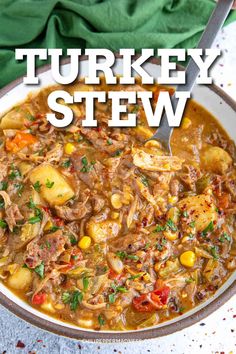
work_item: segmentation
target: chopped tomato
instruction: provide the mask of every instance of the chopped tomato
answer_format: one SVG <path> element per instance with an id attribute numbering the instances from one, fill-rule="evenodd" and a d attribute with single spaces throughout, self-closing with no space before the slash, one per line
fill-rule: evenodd
<path id="1" fill-rule="evenodd" d="M 167 303 L 168 298 L 170 289 L 166 286 L 164 286 L 161 288 L 134 298 L 133 301 L 133 305 L 136 310 L 140 312 L 151 312 L 160 309 L 162 309 Z"/>
<path id="2" fill-rule="evenodd" d="M 42 206 L 43 210 L 50 215 L 51 215 L 51 211 L 49 207 Z"/>
<path id="3" fill-rule="evenodd" d="M 64 226 L 64 222 L 61 218 L 57 217 L 54 217 L 54 221 L 56 225 L 56 226 L 60 227 Z"/>
<path id="4" fill-rule="evenodd" d="M 47 297 L 46 293 L 38 293 L 34 295 L 32 299 L 32 303 L 35 305 L 41 305 L 45 302 Z"/>
<path id="5" fill-rule="evenodd" d="M 38 140 L 36 137 L 31 134 L 22 132 L 18 132 L 13 139 L 7 139 L 6 142 L 6 150 L 11 152 L 15 153 L 23 149 L 24 147 L 35 144 Z"/>

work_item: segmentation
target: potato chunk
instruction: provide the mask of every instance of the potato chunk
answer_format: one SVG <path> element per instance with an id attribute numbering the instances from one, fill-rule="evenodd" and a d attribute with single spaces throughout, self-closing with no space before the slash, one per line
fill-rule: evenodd
<path id="1" fill-rule="evenodd" d="M 232 164 L 232 159 L 228 153 L 221 148 L 216 146 L 212 146 L 210 147 L 209 147 L 202 153 L 201 158 L 202 167 L 206 170 L 215 173 L 220 174 L 225 174 Z"/>
<path id="2" fill-rule="evenodd" d="M 150 154 L 140 149 L 134 148 L 132 149 L 133 161 L 134 165 L 142 169 L 144 169 L 150 171 L 158 171 L 162 172 L 167 171 L 175 171 L 180 170 L 182 166 L 183 160 L 176 156 L 162 156 L 158 153 L 156 151 Z"/>
<path id="3" fill-rule="evenodd" d="M 24 118 L 21 112 L 18 111 L 13 109 L 4 116 L 2 118 L 0 124 L 0 129 L 19 129 L 23 128 L 24 120 Z"/>
<path id="4" fill-rule="evenodd" d="M 26 268 L 20 268 L 8 278 L 7 282 L 9 286 L 10 287 L 17 290 L 22 290 L 28 288 L 32 280 L 32 274 L 30 270 Z"/>
<path id="5" fill-rule="evenodd" d="M 196 231 L 202 231 L 208 226 L 211 221 L 213 222 L 217 219 L 217 215 L 216 208 L 212 199 L 210 195 L 206 195 L 203 194 L 195 196 L 190 196 L 183 199 L 178 203 L 178 207 L 182 211 L 180 212 L 187 211 L 188 215 L 190 215 L 192 220 L 196 222 L 195 223 Z"/>
<path id="6" fill-rule="evenodd" d="M 116 237 L 118 234 L 120 229 L 120 225 L 117 221 L 109 220 L 98 222 L 91 220 L 87 223 L 87 232 L 90 237 L 97 243 L 104 242 L 108 239 Z"/>
<path id="7" fill-rule="evenodd" d="M 74 192 L 72 188 L 63 176 L 57 169 L 52 166 L 48 164 L 44 164 L 37 167 L 30 173 L 30 180 L 32 184 L 38 183 L 41 185 L 40 190 L 40 195 L 51 205 L 62 205 L 74 196 Z"/>

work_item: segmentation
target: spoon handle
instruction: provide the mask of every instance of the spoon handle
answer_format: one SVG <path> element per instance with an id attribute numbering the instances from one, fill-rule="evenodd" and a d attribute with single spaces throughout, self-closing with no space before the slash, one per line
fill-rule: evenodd
<path id="1" fill-rule="evenodd" d="M 197 48 L 202 49 L 206 49 L 211 47 L 219 31 L 223 25 L 231 8 L 233 4 L 234 0 L 219 0 L 210 18 L 204 31 L 198 44 Z M 155 139 L 159 141 L 167 151 L 171 153 L 170 140 L 172 134 L 173 128 L 169 126 L 166 115 L 165 113 L 162 118 L 160 126 L 150 140 Z M 195 83 L 195 82 L 200 70 L 193 59 L 191 57 L 186 69 L 186 84 L 177 86 L 177 91 L 186 91 L 191 92 Z M 176 109 L 178 101 L 174 94 L 172 97 L 172 105 L 174 110 Z"/>
<path id="2" fill-rule="evenodd" d="M 202 49 L 204 50 L 211 47 L 219 31 L 223 25 L 231 8 L 233 4 L 234 0 L 219 0 L 210 18 L 197 46 L 198 49 Z M 186 68 L 186 84 L 178 86 L 177 91 L 187 91 L 191 92 L 200 70 L 193 59 L 191 57 Z"/>

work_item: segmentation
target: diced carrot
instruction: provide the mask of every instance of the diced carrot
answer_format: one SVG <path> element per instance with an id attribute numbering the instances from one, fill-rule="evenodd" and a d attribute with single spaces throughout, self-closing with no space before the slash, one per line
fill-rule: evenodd
<path id="1" fill-rule="evenodd" d="M 13 153 L 16 153 L 24 148 L 24 147 L 35 144 L 38 140 L 36 137 L 31 134 L 22 132 L 18 132 L 13 139 L 7 139 L 6 142 L 6 150 Z"/>

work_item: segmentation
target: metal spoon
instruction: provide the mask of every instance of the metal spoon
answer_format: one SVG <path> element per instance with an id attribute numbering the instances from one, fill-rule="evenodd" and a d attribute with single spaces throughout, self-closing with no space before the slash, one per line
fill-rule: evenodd
<path id="1" fill-rule="evenodd" d="M 223 25 L 232 6 L 234 1 L 232 0 L 219 0 L 212 14 L 206 27 L 198 44 L 197 48 L 206 49 L 211 47 L 219 31 Z M 172 155 L 170 143 L 171 137 L 173 130 L 168 124 L 167 118 L 165 113 L 162 118 L 160 126 L 154 134 L 149 140 L 157 140 L 168 153 Z M 177 91 L 187 91 L 191 92 L 195 83 L 195 82 L 200 70 L 192 58 L 191 58 L 187 66 L 186 71 L 186 84 L 177 86 Z M 171 99 L 173 108 L 175 111 L 178 101 L 174 94 Z"/>

